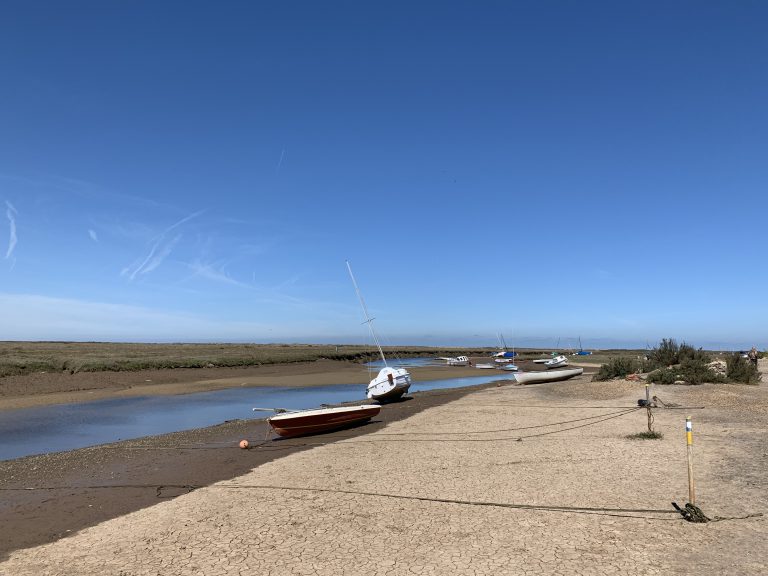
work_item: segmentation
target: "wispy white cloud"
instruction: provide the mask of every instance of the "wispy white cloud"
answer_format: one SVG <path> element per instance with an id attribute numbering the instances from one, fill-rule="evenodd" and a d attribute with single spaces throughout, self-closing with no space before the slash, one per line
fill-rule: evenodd
<path id="1" fill-rule="evenodd" d="M 121 271 L 121 275 L 126 276 L 132 281 L 140 274 L 146 274 L 158 268 L 162 263 L 171 253 L 176 245 L 182 237 L 182 234 L 178 234 L 168 240 L 168 234 L 185 223 L 201 215 L 205 210 L 201 210 L 185 217 L 168 227 L 158 236 L 154 240 L 149 252 L 144 259 L 128 266 Z"/>
<path id="2" fill-rule="evenodd" d="M 9 245 L 4 259 L 10 259 L 13 255 L 17 242 L 16 218 L 17 211 L 13 205 L 10 202 L 6 201 L 6 215 L 9 221 L 10 227 Z"/>
<path id="3" fill-rule="evenodd" d="M 94 229 L 90 229 L 89 228 L 88 233 L 90 237 L 94 242 L 98 242 L 98 237 L 96 231 L 92 230 Z"/>
<path id="4" fill-rule="evenodd" d="M 236 280 L 227 274 L 223 267 L 219 267 L 196 260 L 188 265 L 194 276 L 198 276 L 217 282 L 244 287 L 248 287 L 248 285 Z"/>
<path id="5" fill-rule="evenodd" d="M 601 268 L 597 268 L 594 272 L 596 276 L 600 279 L 608 280 L 612 280 L 617 279 L 617 274 L 612 271 Z"/>
<path id="6" fill-rule="evenodd" d="M 271 338 L 291 335 L 279 326 L 266 323 L 249 321 L 224 321 L 219 318 L 190 313 L 174 312 L 143 307 L 25 294 L 0 293 L 0 315 L 3 319 L 5 328 L 4 337 L 10 340 L 126 341 L 143 342 L 166 341 L 182 342 L 203 341 L 254 341 L 257 337 Z"/>
<path id="7" fill-rule="evenodd" d="M 146 274 L 158 268 L 171 252 L 183 236 L 179 234 L 164 244 L 157 244 L 152 250 L 139 271 L 142 274 Z"/>

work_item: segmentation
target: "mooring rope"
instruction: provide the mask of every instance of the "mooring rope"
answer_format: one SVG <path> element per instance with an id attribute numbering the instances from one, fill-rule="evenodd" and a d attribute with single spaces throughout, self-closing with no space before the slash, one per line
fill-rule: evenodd
<path id="1" fill-rule="evenodd" d="M 443 442 L 447 443 L 464 442 L 488 442 L 511 441 L 521 441 L 526 438 L 532 438 L 561 433 L 594 425 L 613 419 L 618 418 L 635 412 L 641 408 L 633 408 L 624 411 L 588 418 L 592 420 L 599 418 L 601 419 L 571 427 L 534 434 L 514 436 L 510 436 L 499 438 L 389 438 L 376 439 L 374 438 L 369 439 L 353 437 L 351 439 L 338 442 L 338 445 L 346 445 L 366 443 L 375 444 L 383 443 L 414 442 Z M 303 442 L 299 444 L 292 444 L 289 446 L 321 446 L 336 442 L 330 439 L 329 442 Z M 458 434 L 471 435 L 477 432 L 467 432 L 465 431 Z M 535 426 L 532 428 L 543 427 L 541 426 Z M 582 421 L 585 419 L 578 419 L 577 421 Z M 407 436 L 407 433 L 402 433 Z"/>
<path id="2" fill-rule="evenodd" d="M 164 491 L 168 489 L 184 490 L 188 493 L 201 488 L 233 490 L 252 490 L 257 489 L 270 490 L 315 492 L 365 496 L 473 506 L 479 506 L 538 511 L 600 515 L 629 518 L 648 518 L 644 516 L 637 516 L 632 514 L 675 514 L 675 511 L 666 509 L 634 509 L 620 508 L 546 505 L 496 502 L 395 494 L 330 488 L 281 486 L 254 484 L 215 484 L 211 485 L 177 484 L 115 484 L 109 485 L 62 486 L 26 487 L 16 488 L 0 488 L 0 491 L 52 491 L 71 490 L 76 488 L 85 489 L 155 489 L 157 498 L 174 498 L 183 494 L 164 495 Z M 673 502 L 674 509 L 680 513 L 685 520 L 696 523 L 702 523 L 755 518 L 765 516 L 762 512 L 753 513 L 742 516 L 716 516 L 710 519 L 696 506 L 689 503 L 683 509 Z M 649 518 L 654 520 L 667 521 L 662 518 Z"/>
<path id="3" fill-rule="evenodd" d="M 536 425 L 512 428 L 474 431 L 469 432 L 465 431 L 457 432 L 380 432 L 376 436 L 410 436 L 433 435 L 456 435 L 479 434 L 485 434 L 507 432 L 556 426 L 588 420 L 594 420 L 606 416 L 617 414 L 623 415 L 623 414 L 636 411 L 637 407 L 626 407 L 623 410 L 576 419 Z"/>

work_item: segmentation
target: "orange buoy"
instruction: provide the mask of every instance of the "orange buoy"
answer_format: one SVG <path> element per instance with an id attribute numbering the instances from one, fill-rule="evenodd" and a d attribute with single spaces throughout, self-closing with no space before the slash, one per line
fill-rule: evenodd
<path id="1" fill-rule="evenodd" d="M 249 442 L 246 440 L 244 439 L 240 441 L 239 445 L 241 449 L 245 449 L 249 448 Z"/>

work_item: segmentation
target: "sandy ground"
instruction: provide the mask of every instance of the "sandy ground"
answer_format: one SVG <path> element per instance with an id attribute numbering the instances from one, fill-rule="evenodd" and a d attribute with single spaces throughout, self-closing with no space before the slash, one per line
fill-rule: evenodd
<path id="1" fill-rule="evenodd" d="M 304 450 L 270 461 L 236 477 L 98 524 L 53 543 L 12 552 L 0 566 L 0 575 L 33 575 L 268 574 L 272 576 L 302 574 L 563 574 L 766 574 L 767 486 L 768 395 L 765 384 L 757 387 L 727 385 L 669 386 L 652 390 L 666 403 L 688 408 L 655 409 L 654 428 L 665 435 L 661 440 L 633 440 L 626 436 L 647 430 L 646 410 L 631 410 L 644 394 L 644 385 L 630 382 L 594 383 L 583 377 L 558 384 L 490 387 L 420 411 L 360 435 L 338 435 L 333 443 L 307 439 Z M 688 492 L 684 422 L 687 414 L 693 417 L 697 504 L 717 522 L 698 524 L 685 522 L 669 503 L 686 503 Z"/>

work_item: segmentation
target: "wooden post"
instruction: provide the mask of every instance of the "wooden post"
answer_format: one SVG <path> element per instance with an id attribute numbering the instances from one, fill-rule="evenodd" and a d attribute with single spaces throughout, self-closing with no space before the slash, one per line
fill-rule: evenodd
<path id="1" fill-rule="evenodd" d="M 652 420 L 653 420 L 651 408 L 650 395 L 650 384 L 646 383 L 645 388 L 646 395 L 645 396 L 647 412 L 648 424 L 648 431 L 653 433 L 652 424 Z"/>
<path id="2" fill-rule="evenodd" d="M 693 471 L 693 456 L 692 449 L 693 445 L 692 434 L 692 423 L 691 418 L 689 415 L 686 419 L 686 430 L 687 452 L 688 475 L 689 485 L 689 500 L 690 504 L 694 505 L 696 504 L 695 495 L 695 487 Z"/>

